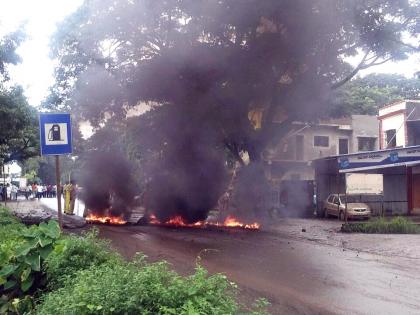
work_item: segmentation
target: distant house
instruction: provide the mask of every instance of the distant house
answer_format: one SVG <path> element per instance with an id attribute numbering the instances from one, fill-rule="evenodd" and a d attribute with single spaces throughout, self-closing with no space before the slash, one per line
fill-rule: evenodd
<path id="1" fill-rule="evenodd" d="M 358 152 L 378 150 L 379 145 L 378 124 L 378 120 L 376 116 L 363 115 L 351 115 L 353 116 L 344 118 L 325 120 L 315 124 L 307 124 L 299 122 L 295 122 L 292 129 L 277 145 L 266 150 L 264 154 L 264 159 L 267 165 L 267 177 L 274 182 L 278 182 L 284 180 L 314 180 L 314 171 L 310 164 L 312 160 L 324 157 Z"/>
<path id="2" fill-rule="evenodd" d="M 379 109 L 379 125 L 380 145 L 380 149 L 386 149 L 390 148 L 411 146 L 416 145 L 420 145 L 420 100 L 401 100 L 403 101 L 398 101 L 385 106 Z"/>

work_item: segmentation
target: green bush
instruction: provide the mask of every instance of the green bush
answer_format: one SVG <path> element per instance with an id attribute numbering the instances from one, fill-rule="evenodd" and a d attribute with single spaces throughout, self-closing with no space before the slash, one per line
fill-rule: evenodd
<path id="1" fill-rule="evenodd" d="M 0 207 L 0 267 L 4 265 L 9 261 L 11 256 L 13 255 L 14 249 L 24 242 L 24 239 L 21 234 L 22 230 L 26 227 L 18 221 L 6 208 Z"/>
<path id="2" fill-rule="evenodd" d="M 169 269 L 166 263 L 145 264 L 143 259 L 138 259 L 131 263 L 105 263 L 99 266 L 95 266 L 81 271 L 71 280 L 66 281 L 63 287 L 44 296 L 42 303 L 37 308 L 35 313 L 39 315 L 62 314 L 171 314 L 210 314 L 214 315 L 221 314 L 240 314 L 240 307 L 235 300 L 235 285 L 229 282 L 226 277 L 220 274 L 209 276 L 205 270 L 199 266 L 194 274 L 188 277 L 182 277 Z M 263 311 L 253 311 L 253 314 L 263 314 Z"/>
<path id="3" fill-rule="evenodd" d="M 342 225 L 341 230 L 342 232 L 351 233 L 359 233 L 382 234 L 420 234 L 420 227 L 409 219 L 402 217 L 396 217 L 390 220 L 381 217 L 367 222 L 353 223 L 347 223 Z"/>
<path id="4" fill-rule="evenodd" d="M 74 235 L 64 237 L 45 261 L 44 271 L 46 272 L 48 284 L 48 289 L 53 290 L 62 286 L 66 280 L 72 278 L 77 271 L 89 268 L 91 266 L 98 266 L 106 262 L 110 262 L 112 263 L 121 261 L 123 259 L 117 254 L 111 253 L 109 250 L 109 243 L 105 241 L 97 239 L 97 230 L 93 230 L 82 237 Z"/>
<path id="5" fill-rule="evenodd" d="M 60 237 L 61 231 L 56 221 L 51 221 L 27 228 L 12 217 L 8 211 L 3 209 L 3 215 L 1 221 L 2 232 L 3 236 L 0 249 L 0 291 L 2 294 L 0 297 L 0 314 L 13 314 L 31 310 L 33 303 L 31 296 L 44 286 L 44 278 L 41 269 L 42 263 L 53 249 L 56 240 Z M 8 231 L 11 234 L 4 234 L 4 230 Z"/>

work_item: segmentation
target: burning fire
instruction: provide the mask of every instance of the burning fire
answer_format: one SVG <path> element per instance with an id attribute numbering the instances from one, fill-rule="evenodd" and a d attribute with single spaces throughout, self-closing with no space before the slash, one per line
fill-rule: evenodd
<path id="1" fill-rule="evenodd" d="M 109 224 L 122 225 L 128 223 L 120 217 L 108 216 L 100 216 L 92 214 L 90 214 L 86 217 L 86 221 L 90 223 L 98 223 Z"/>
<path id="2" fill-rule="evenodd" d="M 248 229 L 256 230 L 260 229 L 260 224 L 255 222 L 256 223 L 248 224 L 242 223 L 232 216 L 228 216 L 223 223 L 219 222 L 211 223 L 213 222 L 200 221 L 192 224 L 186 223 L 182 217 L 178 216 L 174 217 L 169 220 L 165 222 L 160 222 L 155 215 L 150 215 L 150 224 L 160 225 L 164 226 L 185 227 L 204 227 L 208 226 L 223 227 L 230 227 Z"/>

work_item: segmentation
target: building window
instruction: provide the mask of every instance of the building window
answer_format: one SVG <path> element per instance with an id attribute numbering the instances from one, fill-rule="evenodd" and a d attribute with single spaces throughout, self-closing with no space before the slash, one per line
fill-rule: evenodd
<path id="1" fill-rule="evenodd" d="M 342 154 L 347 154 L 349 153 L 348 148 L 349 144 L 348 146 L 348 139 L 339 139 L 339 152 L 340 156 Z"/>
<path id="2" fill-rule="evenodd" d="M 329 137 L 327 136 L 314 136 L 314 146 L 317 147 L 329 147 Z"/>
<path id="3" fill-rule="evenodd" d="M 358 137 L 358 151 L 364 152 L 365 151 L 374 151 L 375 149 L 376 138 L 372 137 Z"/>
<path id="4" fill-rule="evenodd" d="M 396 147 L 396 129 L 392 129 L 385 131 L 385 140 L 386 138 L 385 148 L 392 148 Z"/>

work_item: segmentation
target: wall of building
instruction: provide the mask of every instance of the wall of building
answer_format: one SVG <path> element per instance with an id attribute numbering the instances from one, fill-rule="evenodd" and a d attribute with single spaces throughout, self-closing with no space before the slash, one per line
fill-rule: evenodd
<path id="1" fill-rule="evenodd" d="M 350 153 L 358 152 L 358 138 L 362 137 L 375 138 L 376 140 L 374 146 L 372 150 L 379 150 L 379 122 L 377 116 L 359 115 L 352 115 L 352 131 L 353 129 L 352 138 L 352 146 L 350 150 Z"/>
<path id="2" fill-rule="evenodd" d="M 382 148 L 386 149 L 386 138 L 385 134 L 387 130 L 395 129 L 396 131 L 396 146 L 405 146 L 406 135 L 405 120 L 405 114 L 403 113 L 398 113 L 398 114 L 381 118 L 382 140 L 383 138 Z"/>
<path id="3" fill-rule="evenodd" d="M 304 139 L 304 160 L 310 161 L 319 158 L 330 156 L 334 156 L 339 154 L 339 139 L 347 139 L 349 142 L 349 151 L 351 150 L 352 144 L 351 134 L 351 130 L 341 130 L 337 127 L 333 126 L 313 126 L 304 130 L 300 135 L 303 135 Z M 314 146 L 314 136 L 328 136 L 329 140 L 329 147 Z"/>

